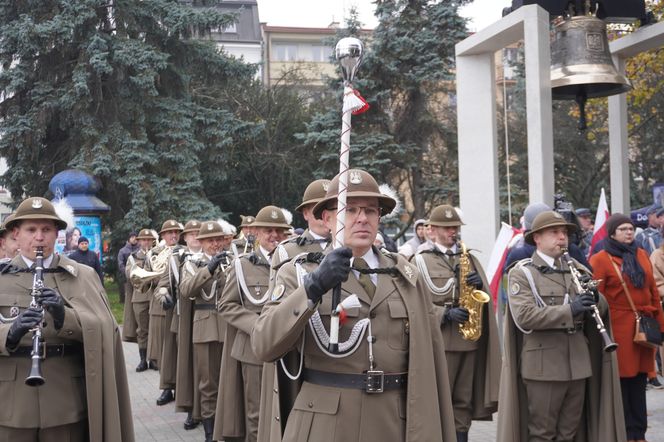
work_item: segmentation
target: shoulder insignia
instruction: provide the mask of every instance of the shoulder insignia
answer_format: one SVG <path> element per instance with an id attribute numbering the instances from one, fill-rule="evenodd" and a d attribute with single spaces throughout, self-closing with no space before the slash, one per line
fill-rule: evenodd
<path id="1" fill-rule="evenodd" d="M 520 286 L 518 282 L 515 282 L 511 285 L 510 290 L 510 291 L 512 295 L 516 295 L 520 290 Z"/>
<path id="2" fill-rule="evenodd" d="M 279 284 L 277 285 L 276 285 L 272 292 L 271 297 L 271 301 L 275 301 L 281 298 L 283 295 L 285 291 L 285 287 L 283 284 Z"/>

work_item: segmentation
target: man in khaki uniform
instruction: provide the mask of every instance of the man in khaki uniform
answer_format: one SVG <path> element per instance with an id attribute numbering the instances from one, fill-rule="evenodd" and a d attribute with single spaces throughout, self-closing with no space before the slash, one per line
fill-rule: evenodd
<path id="1" fill-rule="evenodd" d="M 6 229 L 5 226 L 10 223 L 13 218 L 13 214 L 10 214 L 5 220 L 4 224 L 0 228 L 0 261 L 4 260 L 11 261 L 19 252 L 18 248 L 18 244 L 16 240 L 13 236 L 12 231 Z"/>
<path id="2" fill-rule="evenodd" d="M 250 339 L 251 330 L 268 298 L 268 289 L 270 273 L 270 258 L 277 245 L 287 237 L 287 233 L 291 226 L 287 223 L 283 210 L 275 206 L 266 206 L 259 211 L 252 225 L 257 238 L 257 246 L 254 251 L 236 258 L 229 269 L 227 281 L 219 305 L 219 312 L 228 325 L 226 343 L 223 354 L 220 387 L 221 393 L 218 410 L 221 419 L 217 421 L 215 432 L 216 438 L 243 437 L 246 442 L 257 441 L 262 370 L 263 361 L 258 359 L 251 348 Z M 244 435 L 235 425 L 229 426 L 227 416 L 237 414 L 231 407 L 233 397 L 243 397 L 244 410 L 238 414 L 244 415 Z"/>
<path id="3" fill-rule="evenodd" d="M 104 290 L 96 273 L 90 268 L 53 252 L 58 233 L 68 225 L 57 216 L 52 204 L 43 197 L 26 198 L 18 207 L 14 217 L 6 226 L 17 240 L 21 251 L 11 262 L 0 264 L 0 372 L 2 376 L 0 391 L 4 402 L 0 410 L 0 440 L 7 441 L 128 441 L 134 441 L 131 407 L 119 329 L 110 311 Z M 40 374 L 31 371 L 32 329 L 41 323 L 44 346 L 39 349 L 44 358 L 40 360 L 42 386 L 27 386 L 25 376 Z M 34 268 L 38 248 L 43 249 L 43 288 L 34 287 Z M 35 299 L 40 307 L 30 307 L 33 287 L 37 289 Z"/>
<path id="4" fill-rule="evenodd" d="M 175 365 L 175 361 L 170 361 L 176 354 L 168 353 L 169 360 L 165 360 L 163 351 L 165 338 L 169 332 L 172 319 L 172 310 L 175 303 L 175 299 L 171 289 L 172 285 L 173 272 L 170 265 L 171 254 L 178 253 L 181 247 L 178 243 L 180 235 L 184 227 L 178 222 L 174 220 L 167 220 L 163 224 L 159 234 L 163 242 L 152 249 L 148 254 L 145 264 L 145 269 L 155 274 L 156 278 L 151 284 L 153 296 L 150 301 L 150 319 L 148 345 L 148 359 L 157 361 L 159 370 L 163 370 L 165 364 L 169 368 Z M 162 392 L 156 401 L 157 405 L 164 405 L 174 400 L 173 385 L 159 385 Z"/>
<path id="5" fill-rule="evenodd" d="M 224 233 L 220 225 L 213 221 L 202 222 L 197 238 L 201 243 L 203 254 L 200 260 L 189 260 L 184 265 L 182 279 L 180 286 L 180 300 L 190 299 L 194 302 L 194 312 L 192 336 L 195 379 L 199 380 L 196 386 L 200 395 L 200 412 L 207 442 L 212 440 L 218 391 L 218 383 L 226 325 L 217 311 L 217 302 L 225 284 L 225 270 L 228 264 L 228 254 L 222 251 L 222 246 Z"/>
<path id="6" fill-rule="evenodd" d="M 137 372 L 142 372 L 146 370 L 150 367 L 156 369 L 156 365 L 147 362 L 147 353 L 149 322 L 150 318 L 149 311 L 150 300 L 152 296 L 151 292 L 145 284 L 143 279 L 139 277 L 140 269 L 144 269 L 145 260 L 149 251 L 154 245 L 155 239 L 150 229 L 141 229 L 137 237 L 139 245 L 139 250 L 131 254 L 127 260 L 125 272 L 128 281 L 131 283 L 133 291 L 130 298 L 131 302 L 129 305 L 132 309 L 137 326 L 136 330 L 137 340 L 139 351 L 140 361 L 136 369 Z"/>
<path id="7" fill-rule="evenodd" d="M 458 241 L 460 226 L 463 224 L 456 210 L 451 205 L 441 205 L 434 208 L 426 224 L 430 229 L 434 243 L 420 248 L 414 259 L 420 273 L 421 282 L 428 290 L 441 315 L 441 325 L 445 347 L 458 442 L 466 442 L 472 419 L 489 419 L 497 409 L 498 392 L 501 362 L 498 335 L 492 302 L 490 295 L 486 303 L 477 305 L 481 322 L 481 334 L 478 340 L 466 340 L 458 329 L 462 324 L 466 324 L 469 318 L 469 310 L 459 305 L 462 285 L 466 287 L 466 292 L 474 290 L 485 290 L 489 286 L 479 261 L 468 252 L 464 258 L 470 260 L 470 268 L 466 271 L 465 282 L 458 281 L 459 268 L 462 249 Z"/>
<path id="8" fill-rule="evenodd" d="M 270 284 L 268 290 L 271 291 L 274 287 L 274 277 L 281 266 L 299 254 L 313 252 L 322 252 L 331 246 L 331 237 L 329 229 L 321 219 L 316 218 L 313 214 L 313 207 L 326 196 L 330 180 L 320 179 L 314 181 L 307 186 L 303 195 L 301 203 L 295 210 L 301 213 L 307 223 L 308 227 L 301 235 L 290 238 L 279 244 L 272 256 Z M 278 390 L 291 390 L 289 397 L 295 398 L 299 383 L 288 379 L 284 372 L 281 364 L 266 363 L 263 367 L 261 393 L 261 409 L 260 414 L 265 414 L 264 409 L 281 405 L 279 412 L 280 420 L 263 420 L 260 424 L 259 433 L 263 432 L 276 431 L 280 439 L 289 411 L 292 407 L 292 401 L 288 403 L 279 403 Z M 297 365 L 299 361 L 295 358 L 287 357 L 282 360 L 288 370 L 297 371 Z"/>
<path id="9" fill-rule="evenodd" d="M 380 252 L 371 246 L 378 232 L 380 216 L 394 208 L 397 201 L 380 193 L 377 183 L 371 175 L 361 170 L 350 170 L 344 234 L 345 247 L 329 252 L 321 262 L 310 262 L 314 256 L 307 254 L 289 261 L 278 270 L 270 302 L 265 305 L 252 331 L 252 345 L 257 356 L 264 361 L 275 361 L 296 348 L 303 357 L 303 371 L 292 375 L 302 378 L 303 383 L 287 421 L 283 441 L 345 442 L 350 441 L 435 441 L 453 442 L 456 438 L 442 335 L 432 304 L 419 283 L 417 269 L 398 254 Z M 341 283 L 341 299 L 345 320 L 340 329 L 338 351 L 332 352 L 328 348 L 331 312 L 331 291 Z M 325 198 L 314 207 L 313 214 L 323 219 L 330 230 L 335 229 L 339 176 L 331 181 Z M 274 419 L 279 416 L 263 415 L 261 419 Z M 270 440 L 262 434 L 260 440 Z"/>
<path id="10" fill-rule="evenodd" d="M 200 245 L 196 237 L 201 224 L 198 220 L 191 220 L 185 225 L 182 234 L 186 247 L 178 245 L 174 247 L 168 261 L 168 268 L 160 277 L 155 290 L 157 297 L 166 298 L 162 302 L 165 312 L 165 330 L 163 340 L 162 354 L 159 366 L 161 396 L 157 401 L 157 405 L 163 405 L 176 399 L 172 391 L 176 389 L 178 352 L 178 334 L 179 318 L 178 289 L 182 266 L 185 260 L 193 253 L 198 254 L 200 250 Z M 195 428 L 197 424 L 191 415 L 191 410 L 187 410 L 188 416 L 184 423 L 185 429 Z M 185 394 L 192 389 L 185 384 L 182 389 Z"/>
<path id="11" fill-rule="evenodd" d="M 605 324 L 609 324 L 608 306 L 603 296 L 589 292 L 579 293 L 572 279 L 568 265 L 561 257 L 568 244 L 568 234 L 576 229 L 576 225 L 567 223 L 561 214 L 551 211 L 545 211 L 536 216 L 530 231 L 525 234 L 525 241 L 537 248 L 532 258 L 521 260 L 510 271 L 508 279 L 508 309 L 510 313 L 506 314 L 504 355 L 498 418 L 498 441 L 508 442 L 517 441 L 622 441 L 626 440 L 615 353 L 602 352 L 602 341 L 593 322 L 589 317 L 595 302 L 604 317 Z M 574 260 L 575 265 L 584 275 L 592 276 L 588 270 Z"/>
<path id="12" fill-rule="evenodd" d="M 246 215 L 241 215 L 240 236 L 231 242 L 231 250 L 234 256 L 236 256 L 253 251 L 255 243 L 255 232 L 252 223 L 256 220 L 254 216 Z"/>

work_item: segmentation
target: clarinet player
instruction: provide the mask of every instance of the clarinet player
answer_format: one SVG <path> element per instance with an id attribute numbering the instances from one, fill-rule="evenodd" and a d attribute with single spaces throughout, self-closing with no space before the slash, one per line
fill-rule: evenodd
<path id="1" fill-rule="evenodd" d="M 54 254 L 54 247 L 59 230 L 66 228 L 67 224 L 59 218 L 50 202 L 44 198 L 34 197 L 21 202 L 7 227 L 19 244 L 20 254 L 0 267 L 0 393 L 5 406 L 0 407 L 0 440 L 26 442 L 49 441 L 133 441 L 134 437 L 125 367 L 118 327 L 111 315 L 103 288 L 94 270 L 60 255 Z M 40 362 L 32 361 L 32 329 L 41 331 L 42 341 Z M 43 279 L 34 277 L 38 248 L 43 250 Z M 25 382 L 37 374 L 43 382 Z M 35 305 L 29 308 L 34 295 Z M 36 371 L 33 362 L 40 366 Z"/>

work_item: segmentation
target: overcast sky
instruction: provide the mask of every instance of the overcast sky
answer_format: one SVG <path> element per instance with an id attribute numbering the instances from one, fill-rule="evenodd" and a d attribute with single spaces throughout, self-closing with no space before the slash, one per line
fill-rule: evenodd
<path id="1" fill-rule="evenodd" d="M 326 27 L 333 21 L 342 22 L 349 8 L 356 6 L 360 14 L 360 19 L 365 27 L 373 28 L 377 25 L 377 21 L 373 14 L 373 5 L 371 0 L 258 0 L 260 21 L 275 26 Z M 511 5 L 511 0 L 476 0 L 464 8 L 462 14 L 471 19 L 470 30 L 477 31 L 500 19 L 503 7 Z"/>

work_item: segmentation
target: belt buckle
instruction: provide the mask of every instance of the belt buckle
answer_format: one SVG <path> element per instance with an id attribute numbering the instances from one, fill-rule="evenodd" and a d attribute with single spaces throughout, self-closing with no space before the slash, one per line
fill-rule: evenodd
<path id="1" fill-rule="evenodd" d="M 384 389 L 384 372 L 376 370 L 368 370 L 366 373 L 366 392 L 370 394 L 383 393 Z"/>

